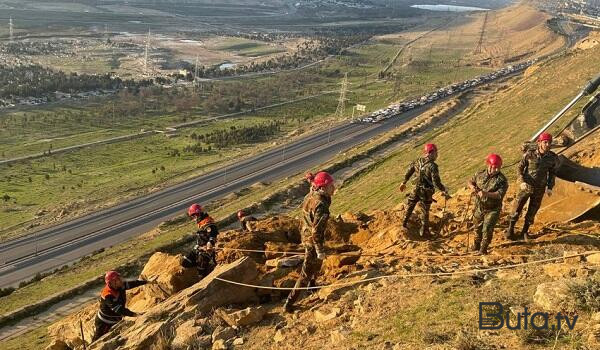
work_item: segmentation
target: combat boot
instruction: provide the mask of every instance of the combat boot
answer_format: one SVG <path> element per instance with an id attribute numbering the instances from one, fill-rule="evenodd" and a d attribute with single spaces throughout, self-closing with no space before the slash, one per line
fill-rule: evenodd
<path id="1" fill-rule="evenodd" d="M 515 240 L 515 236 L 514 232 L 515 226 L 517 220 L 512 220 L 512 218 L 509 222 L 509 226 L 507 231 L 505 233 L 505 238 L 511 240 Z"/>
<path id="2" fill-rule="evenodd" d="M 521 231 L 521 233 L 519 239 L 527 242 L 529 240 L 528 233 L 530 225 L 528 222 L 525 222 Z"/>
<path id="3" fill-rule="evenodd" d="M 425 238 L 429 238 L 431 237 L 428 226 L 424 225 L 422 225 L 420 230 L 419 233 L 421 237 Z"/>
<path id="4" fill-rule="evenodd" d="M 286 299 L 286 302 L 285 302 L 283 307 L 285 312 L 288 313 L 293 313 L 294 311 L 294 309 L 293 302 L 289 300 L 291 299 Z"/>

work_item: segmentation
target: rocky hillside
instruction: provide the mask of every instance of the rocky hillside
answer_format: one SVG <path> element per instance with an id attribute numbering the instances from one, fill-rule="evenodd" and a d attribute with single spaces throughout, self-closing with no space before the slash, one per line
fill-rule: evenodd
<path id="1" fill-rule="evenodd" d="M 527 242 L 507 242 L 502 235 L 507 225 L 507 214 L 515 195 L 510 192 L 488 256 L 475 256 L 465 248 L 473 239 L 473 230 L 469 227 L 471 207 L 466 189 L 459 190 L 446 204 L 440 197 L 432 207 L 432 231 L 437 234 L 432 241 L 418 237 L 418 222 L 412 220 L 407 231 L 400 227 L 404 203 L 389 211 L 376 210 L 366 213 L 344 213 L 331 218 L 326 237 L 329 254 L 323 263 L 318 283 L 321 288 L 306 293 L 294 315 L 283 313 L 282 304 L 297 276 L 302 260 L 298 219 L 283 215 L 268 217 L 254 223 L 250 233 L 233 230 L 223 232 L 219 239 L 218 268 L 200 281 L 195 270 L 181 268 L 179 256 L 157 253 L 150 258 L 139 278 L 157 282 L 128 291 L 128 307 L 143 316 L 128 318 L 87 349 L 183 349 L 360 348 L 406 349 L 410 347 L 436 349 L 530 349 L 534 348 L 595 349 L 600 346 L 600 224 L 594 210 L 598 196 L 594 189 L 566 182 L 560 185 L 571 190 L 545 199 L 544 210 L 556 206 L 558 202 L 572 203 L 572 211 L 587 206 L 588 220 L 573 222 L 557 220 L 551 215 L 542 215 L 531 231 L 533 239 Z M 516 324 L 516 314 L 526 309 L 578 317 L 573 329 L 523 330 L 478 330 L 479 302 L 500 302 Z M 47 349 L 82 349 L 81 326 L 86 343 L 91 339 L 97 304 L 93 303 L 48 328 L 53 341 Z M 573 160 L 590 168 L 600 164 L 598 149 L 600 138 L 595 135 L 564 152 Z"/>
<path id="2" fill-rule="evenodd" d="M 499 224 L 489 257 L 477 257 L 466 251 L 466 242 L 474 237 L 467 224 L 461 225 L 468 206 L 469 193 L 460 190 L 448 203 L 444 211 L 441 198 L 433 209 L 433 231 L 439 234 L 431 241 L 419 238 L 417 223 L 413 221 L 408 231 L 401 229 L 399 224 L 404 211 L 403 204 L 391 211 L 375 211 L 367 213 L 344 213 L 330 220 L 327 237 L 330 254 L 323 263 L 319 285 L 324 287 L 304 296 L 294 314 L 283 314 L 282 302 L 295 280 L 302 255 L 279 253 L 300 251 L 298 219 L 285 216 L 269 217 L 255 223 L 250 234 L 234 230 L 222 233 L 218 255 L 219 267 L 201 282 L 193 270 L 184 270 L 179 265 L 180 257 L 157 253 L 149 260 L 140 277 L 158 282 L 130 291 L 128 303 L 131 310 L 144 313 L 140 317 L 127 319 L 87 349 L 217 349 L 240 348 L 262 349 L 279 348 L 384 348 L 479 349 L 596 348 L 600 345 L 600 254 L 591 252 L 600 250 L 599 224 L 596 220 L 573 223 L 538 222 L 532 232 L 537 232 L 531 242 L 507 243 L 500 232 L 506 228 L 505 217 Z M 478 330 L 478 305 L 479 301 L 498 301 L 513 314 L 527 307 L 535 311 L 560 312 L 579 316 L 573 330 Z M 54 340 L 48 349 L 82 349 L 80 321 L 87 341 L 92 337 L 94 312 L 98 306 L 94 303 L 50 327 L 49 332 Z M 284 290 L 240 286 L 224 280 L 251 285 Z M 261 250 L 268 252 L 242 252 L 234 249 Z"/>

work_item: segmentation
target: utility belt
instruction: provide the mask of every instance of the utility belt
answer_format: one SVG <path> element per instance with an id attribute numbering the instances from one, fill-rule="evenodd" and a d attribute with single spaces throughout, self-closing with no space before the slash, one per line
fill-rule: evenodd
<path id="1" fill-rule="evenodd" d="M 101 313 L 101 311 L 98 311 L 97 313 L 97 317 L 103 322 L 107 324 L 113 325 L 117 323 L 122 320 L 122 316 L 106 316 Z M 114 317 L 118 317 L 119 318 L 115 320 L 113 319 L 111 321 L 111 318 L 116 318 Z"/>

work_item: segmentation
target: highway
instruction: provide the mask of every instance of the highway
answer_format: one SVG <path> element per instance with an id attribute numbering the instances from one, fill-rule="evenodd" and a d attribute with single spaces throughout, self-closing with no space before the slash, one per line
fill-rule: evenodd
<path id="1" fill-rule="evenodd" d="M 163 221 L 183 212 L 193 202 L 205 203 L 222 197 L 258 182 L 271 182 L 312 169 L 329 160 L 336 155 L 376 136 L 400 126 L 430 108 L 433 104 L 422 106 L 375 124 L 351 123 L 340 124 L 284 145 L 280 145 L 259 154 L 166 189 L 68 222 L 33 233 L 27 236 L 0 244 L 0 287 L 13 286 L 36 275 L 59 267 L 100 249 L 112 246 L 150 230 Z"/>

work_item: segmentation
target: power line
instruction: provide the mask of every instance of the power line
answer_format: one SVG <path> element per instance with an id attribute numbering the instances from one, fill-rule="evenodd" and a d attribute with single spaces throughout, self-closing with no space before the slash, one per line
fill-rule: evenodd
<path id="1" fill-rule="evenodd" d="M 13 43 L 14 37 L 13 21 L 12 17 L 10 17 L 9 22 L 9 41 Z"/>
<path id="2" fill-rule="evenodd" d="M 150 29 L 149 28 L 148 33 L 145 47 L 144 66 L 144 73 L 147 77 L 149 75 L 148 72 L 148 58 L 149 46 L 151 32 L 150 34 Z"/>

